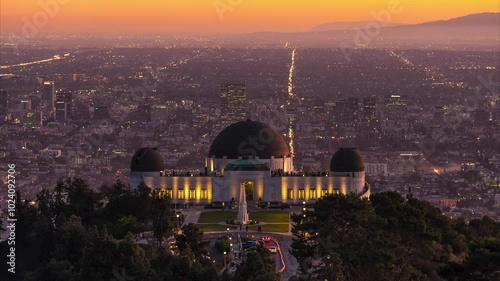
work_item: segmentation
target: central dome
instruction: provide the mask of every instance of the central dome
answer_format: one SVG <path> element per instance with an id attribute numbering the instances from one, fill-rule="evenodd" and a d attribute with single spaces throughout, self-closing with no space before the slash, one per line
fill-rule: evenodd
<path id="1" fill-rule="evenodd" d="M 246 120 L 230 125 L 220 132 L 215 139 L 212 144 L 209 151 L 209 157 L 222 158 L 225 156 L 229 159 L 237 159 L 244 156 L 259 157 L 259 159 L 270 159 L 272 155 L 276 158 L 290 155 L 290 151 L 282 135 L 268 125 L 257 121 Z"/>

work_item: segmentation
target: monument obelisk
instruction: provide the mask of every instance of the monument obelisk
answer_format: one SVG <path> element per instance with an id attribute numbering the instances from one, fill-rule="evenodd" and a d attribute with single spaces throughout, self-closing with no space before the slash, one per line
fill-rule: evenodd
<path id="1" fill-rule="evenodd" d="M 246 198 L 245 189 L 245 185 L 241 182 L 240 187 L 239 210 L 238 213 L 237 220 L 239 224 L 244 225 L 248 224 L 249 220 L 248 215 Z"/>

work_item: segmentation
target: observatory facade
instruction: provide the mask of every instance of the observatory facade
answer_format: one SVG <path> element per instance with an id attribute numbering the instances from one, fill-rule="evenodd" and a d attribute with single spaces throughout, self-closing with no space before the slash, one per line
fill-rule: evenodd
<path id="1" fill-rule="evenodd" d="M 341 148 L 331 157 L 330 172 L 310 174 L 299 173 L 293 169 L 293 157 L 282 135 L 268 125 L 260 122 L 246 120 L 231 125 L 220 132 L 213 142 L 205 159 L 204 173 L 200 175 L 168 175 L 164 173 L 165 168 L 163 158 L 156 148 L 145 147 L 138 150 L 133 157 L 131 164 L 131 187 L 136 188 L 142 181 L 150 188 L 164 188 L 171 199 L 176 203 L 188 203 L 201 204 L 217 202 L 229 202 L 237 200 L 240 196 L 241 185 L 245 185 L 245 194 L 247 202 L 261 202 L 298 204 L 317 199 L 328 194 L 337 193 L 347 194 L 355 193 L 362 197 L 368 197 L 370 193 L 370 186 L 365 182 L 364 161 L 356 148 Z"/>

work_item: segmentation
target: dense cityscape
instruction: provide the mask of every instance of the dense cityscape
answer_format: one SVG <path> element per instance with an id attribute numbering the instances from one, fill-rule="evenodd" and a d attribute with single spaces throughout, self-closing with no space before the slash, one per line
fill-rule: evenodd
<path id="1" fill-rule="evenodd" d="M 13 54 L 7 49 L 1 65 L 11 63 L 12 67 L 2 69 L 2 122 L 2 161 L 6 163 L 15 159 L 24 174 L 17 184 L 28 199 L 33 198 L 40 189 L 53 186 L 61 176 L 86 176 L 95 185 L 120 179 L 126 181 L 128 177 L 129 161 L 136 149 L 142 146 L 157 147 L 165 158 L 167 170 L 200 174 L 210 143 L 221 130 L 232 123 L 247 119 L 268 123 L 279 131 L 292 144 L 296 171 L 307 172 L 326 171 L 331 155 L 340 147 L 359 147 L 365 160 L 367 175 L 375 191 L 396 191 L 406 195 L 409 189 L 418 197 L 433 202 L 452 217 L 478 218 L 487 215 L 497 217 L 500 200 L 499 177 L 500 160 L 498 140 L 500 117 L 498 70 L 499 54 L 495 52 L 380 50 L 360 50 L 347 59 L 340 50 L 324 49 L 145 49 L 118 48 L 81 51 L 44 49 L 26 50 Z M 59 60 L 23 66 L 14 66 L 15 62 L 46 58 L 56 54 Z M 236 87 L 232 93 L 226 86 Z"/>
<path id="2" fill-rule="evenodd" d="M 0 248 L 7 258 L 0 275 L 2 280 L 75 280 L 164 280 L 209 281 L 430 280 L 437 281 L 500 280 L 500 93 L 499 13 L 477 13 L 445 20 L 406 24 L 390 21 L 400 12 L 390 0 L 386 10 L 372 11 L 373 21 L 324 23 L 304 32 L 274 31 L 247 33 L 154 34 L 147 32 L 126 35 L 54 33 L 20 37 L 12 33 L 0 33 L 0 161 L 5 168 L 0 177 Z M 213 4 L 221 22 L 240 5 L 222 4 L 216 0 Z"/>

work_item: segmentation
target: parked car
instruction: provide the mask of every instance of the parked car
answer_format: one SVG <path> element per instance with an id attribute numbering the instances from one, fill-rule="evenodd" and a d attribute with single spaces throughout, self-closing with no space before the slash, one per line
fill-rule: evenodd
<path id="1" fill-rule="evenodd" d="M 270 246 L 269 249 L 271 253 L 277 253 L 277 247 L 275 246 Z"/>

